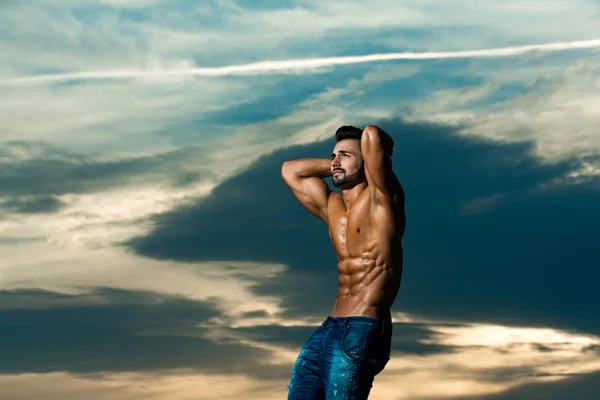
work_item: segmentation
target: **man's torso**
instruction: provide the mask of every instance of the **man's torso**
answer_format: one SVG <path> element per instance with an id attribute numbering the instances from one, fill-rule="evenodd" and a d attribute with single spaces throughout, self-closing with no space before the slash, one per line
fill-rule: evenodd
<path id="1" fill-rule="evenodd" d="M 330 236 L 338 258 L 339 290 L 331 316 L 365 316 L 390 320 L 389 310 L 396 297 L 401 281 L 403 261 L 401 240 L 404 233 L 405 224 L 404 205 L 404 194 L 399 183 L 395 180 L 391 197 L 374 205 L 369 188 L 363 191 L 348 210 L 341 195 L 335 192 L 331 193 L 328 206 L 327 219 Z"/>

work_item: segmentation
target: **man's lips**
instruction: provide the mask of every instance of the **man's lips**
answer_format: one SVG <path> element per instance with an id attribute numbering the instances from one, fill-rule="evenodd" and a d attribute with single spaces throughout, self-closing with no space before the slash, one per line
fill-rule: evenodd
<path id="1" fill-rule="evenodd" d="M 336 174 L 343 173 L 344 171 L 340 169 L 334 169 L 333 172 L 334 176 Z"/>

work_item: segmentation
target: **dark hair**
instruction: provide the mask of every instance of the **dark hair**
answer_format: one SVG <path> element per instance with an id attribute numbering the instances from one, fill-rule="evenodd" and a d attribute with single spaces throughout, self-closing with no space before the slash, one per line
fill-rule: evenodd
<path id="1" fill-rule="evenodd" d="M 349 126 L 345 125 L 337 129 L 335 136 L 336 142 L 346 139 L 356 139 L 360 140 L 362 136 L 363 130 L 357 127 L 353 126 Z M 382 146 L 386 154 L 391 157 L 393 153 L 394 143 L 392 138 L 389 135 L 385 134 L 381 136 L 381 140 Z"/>
<path id="2" fill-rule="evenodd" d="M 335 138 L 337 142 L 347 139 L 356 139 L 361 140 L 363 130 L 357 127 L 353 126 L 342 126 L 335 132 Z"/>

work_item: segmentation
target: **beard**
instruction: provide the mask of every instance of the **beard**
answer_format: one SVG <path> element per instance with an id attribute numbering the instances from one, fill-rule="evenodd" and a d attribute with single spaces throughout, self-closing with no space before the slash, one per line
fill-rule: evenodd
<path id="1" fill-rule="evenodd" d="M 337 187 L 344 184 L 346 181 L 347 176 L 345 172 L 341 173 L 343 174 L 340 174 L 333 176 L 332 181 L 333 179 L 333 185 Z"/>
<path id="2" fill-rule="evenodd" d="M 353 186 L 353 184 L 358 183 L 359 179 L 358 174 L 347 175 L 346 171 L 345 170 L 340 174 L 335 175 L 332 177 L 333 185 L 336 187 L 340 187 L 340 189 L 343 185 L 344 187 Z"/>

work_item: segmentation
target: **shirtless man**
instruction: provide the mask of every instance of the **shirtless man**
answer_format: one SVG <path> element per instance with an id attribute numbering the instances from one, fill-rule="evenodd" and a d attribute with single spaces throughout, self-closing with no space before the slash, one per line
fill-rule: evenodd
<path id="1" fill-rule="evenodd" d="M 367 399 L 375 376 L 383 370 L 390 357 L 392 326 L 390 309 L 399 290 L 402 272 L 403 258 L 401 241 L 405 230 L 404 191 L 392 169 L 391 157 L 394 143 L 391 137 L 378 127 L 368 126 L 363 130 L 350 126 L 341 126 L 334 135 L 337 142 L 330 158 L 310 158 L 283 162 L 282 176 L 296 198 L 307 210 L 325 223 L 338 258 L 339 288 L 336 301 L 330 314 L 303 345 L 293 369 L 289 386 L 288 399 L 299 400 L 326 399 Z M 334 186 L 342 192 L 331 191 L 323 177 L 332 176 Z"/>

